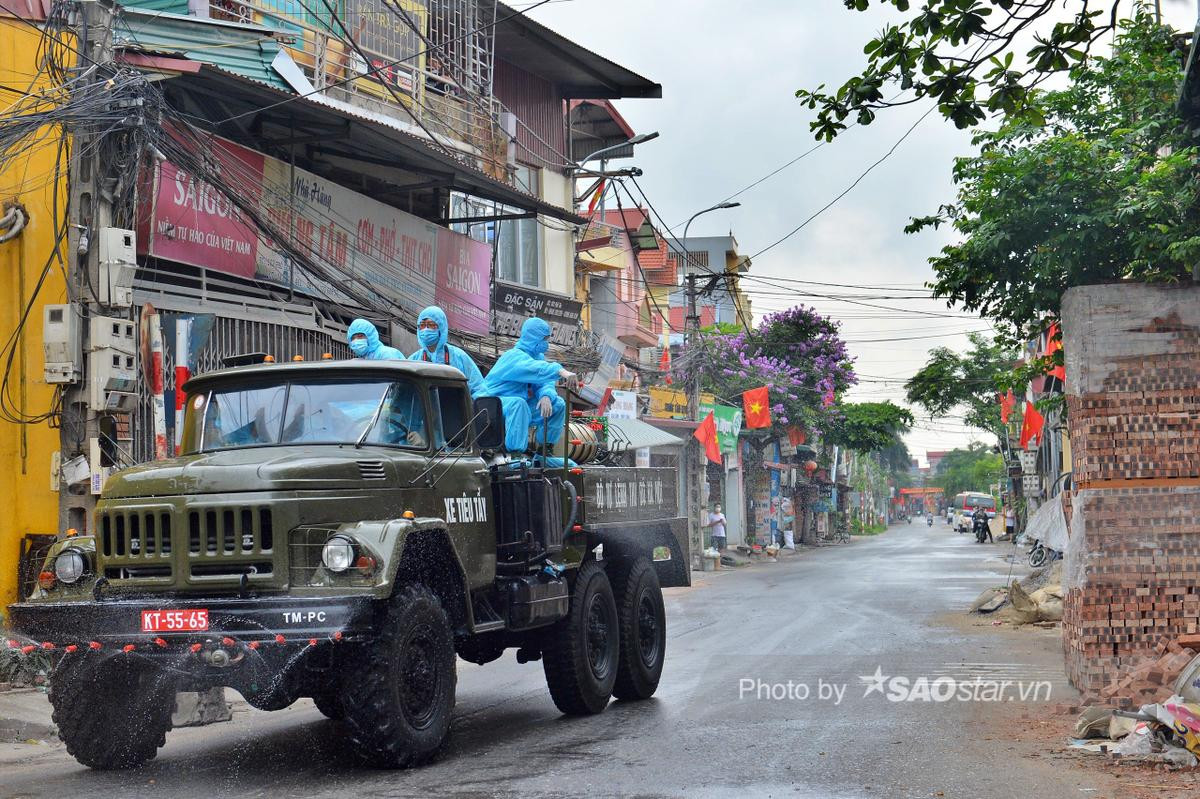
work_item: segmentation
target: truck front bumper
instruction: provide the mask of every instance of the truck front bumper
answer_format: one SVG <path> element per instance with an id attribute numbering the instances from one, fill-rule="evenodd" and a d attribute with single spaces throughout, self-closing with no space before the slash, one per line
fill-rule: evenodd
<path id="1" fill-rule="evenodd" d="M 55 647 L 133 647 L 137 649 L 174 649 L 182 645 L 230 639 L 241 644 L 308 644 L 326 640 L 362 640 L 372 636 L 374 629 L 374 600 L 365 596 L 222 598 L 203 597 L 173 598 L 148 596 L 96 601 L 28 602 L 8 606 L 12 630 L 39 646 L 47 643 Z M 167 630 L 143 630 L 144 611 L 163 613 L 176 610 L 207 610 L 207 629 Z"/>

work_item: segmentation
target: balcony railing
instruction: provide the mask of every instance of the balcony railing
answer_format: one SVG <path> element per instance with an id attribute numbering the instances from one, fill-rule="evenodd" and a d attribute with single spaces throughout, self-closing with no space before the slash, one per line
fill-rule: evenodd
<path id="1" fill-rule="evenodd" d="M 508 141 L 499 127 L 500 107 L 490 94 L 491 40 L 480 42 L 458 33 L 464 8 L 473 7 L 473 2 L 434 2 L 434 9 L 424 0 L 209 0 L 212 18 L 261 25 L 279 30 L 289 53 L 315 88 L 329 97 L 393 119 L 443 140 L 462 159 L 507 182 L 505 163 Z M 440 47 L 433 36 L 444 38 L 447 43 Z M 456 7 L 454 15 L 447 12 L 447 5 Z"/>

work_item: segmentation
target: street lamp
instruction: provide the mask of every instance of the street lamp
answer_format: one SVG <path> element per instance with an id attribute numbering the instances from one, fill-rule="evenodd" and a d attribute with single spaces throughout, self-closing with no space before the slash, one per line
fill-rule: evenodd
<path id="1" fill-rule="evenodd" d="M 638 134 L 624 142 L 602 148 L 590 154 L 578 162 L 577 166 L 581 168 L 585 164 L 590 161 L 607 152 L 642 143 L 656 138 L 660 136 L 659 132 L 655 131 L 650 133 Z"/>
<path id="2" fill-rule="evenodd" d="M 683 238 L 684 242 L 684 248 L 690 263 L 691 257 L 686 244 L 687 234 L 691 223 L 699 216 L 712 211 L 735 208 L 740 206 L 741 202 L 723 202 L 709 208 L 702 210 L 691 216 L 685 226 Z"/>

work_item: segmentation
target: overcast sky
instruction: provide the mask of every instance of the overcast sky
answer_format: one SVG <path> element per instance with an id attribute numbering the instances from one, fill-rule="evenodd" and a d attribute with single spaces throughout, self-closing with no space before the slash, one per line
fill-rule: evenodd
<path id="1" fill-rule="evenodd" d="M 750 0 L 737 4 L 705 0 L 557 0 L 534 10 L 531 16 L 579 43 L 663 85 L 662 100 L 617 100 L 618 108 L 637 132 L 659 131 L 662 137 L 640 146 L 632 163 L 646 170 L 640 184 L 678 235 L 689 215 L 717 203 L 815 145 L 807 126 L 813 115 L 794 98 L 795 89 L 838 85 L 864 64 L 863 46 L 886 19 L 885 11 L 849 12 L 840 0 Z M 897 288 L 879 294 L 913 295 L 933 276 L 926 259 L 945 243 L 947 233 L 904 234 L 901 230 L 911 216 L 931 213 L 954 197 L 950 174 L 953 158 L 971 152 L 969 138 L 935 113 L 929 115 L 895 151 L 844 198 L 787 241 L 754 259 L 751 276 Z M 750 280 L 756 313 L 807 303 L 840 321 L 862 381 L 849 395 L 854 400 L 893 399 L 903 404 L 902 382 L 924 363 L 931 347 L 965 348 L 965 331 L 990 329 L 987 323 L 930 300 L 864 300 L 902 310 L 879 310 L 798 293 L 851 294 L 875 292 L 795 284 L 797 296 L 782 296 L 784 290 Z M 928 108 L 927 104 L 885 112 L 869 127 L 853 129 L 737 198 L 743 206 L 706 215 L 693 222 L 690 235 L 735 234 L 742 254 L 753 255 L 787 233 L 843 191 L 870 165 L 889 150 Z M 907 443 L 923 464 L 925 450 L 950 449 L 984 437 L 953 418 L 930 420 L 921 416 Z M 1164 14 L 1177 28 L 1191 29 L 1197 14 L 1191 0 L 1164 0 Z M 955 318 L 921 315 L 915 311 L 953 314 Z"/>

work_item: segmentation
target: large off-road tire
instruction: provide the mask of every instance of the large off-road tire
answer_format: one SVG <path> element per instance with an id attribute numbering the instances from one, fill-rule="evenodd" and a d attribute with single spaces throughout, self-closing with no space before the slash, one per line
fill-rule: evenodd
<path id="1" fill-rule="evenodd" d="M 403 768 L 424 764 L 436 755 L 447 738 L 455 701 L 456 659 L 450 622 L 436 595 L 423 585 L 412 585 L 399 589 L 390 601 L 381 634 L 374 643 L 363 645 L 343 670 L 342 699 L 350 737 L 360 755 L 374 765 L 387 768 Z"/>
<path id="2" fill-rule="evenodd" d="M 543 645 L 543 668 L 552 698 L 558 709 L 568 715 L 588 715 L 602 712 L 610 700 L 616 678 L 619 655 L 619 620 L 611 584 L 603 569 L 594 561 L 588 561 L 580 569 L 575 581 L 567 617 L 559 621 L 546 632 Z"/>
<path id="3" fill-rule="evenodd" d="M 342 697 L 335 689 L 314 694 L 311 699 L 318 710 L 329 719 L 338 720 L 344 719 L 346 714 L 345 705 Z"/>
<path id="4" fill-rule="evenodd" d="M 175 697 L 175 686 L 164 672 L 131 656 L 90 653 L 67 654 L 50 676 L 49 699 L 53 709 L 52 718 L 69 753 L 81 763 L 93 769 L 110 770 L 135 768 L 154 758 L 170 729 Z"/>
<path id="5" fill-rule="evenodd" d="M 647 699 L 655 693 L 661 677 L 666 651 L 666 626 L 664 602 L 656 572 L 652 564 L 645 558 L 637 558 L 619 563 L 612 571 L 612 582 L 620 623 L 620 652 L 613 694 L 617 699 L 632 700 Z"/>

